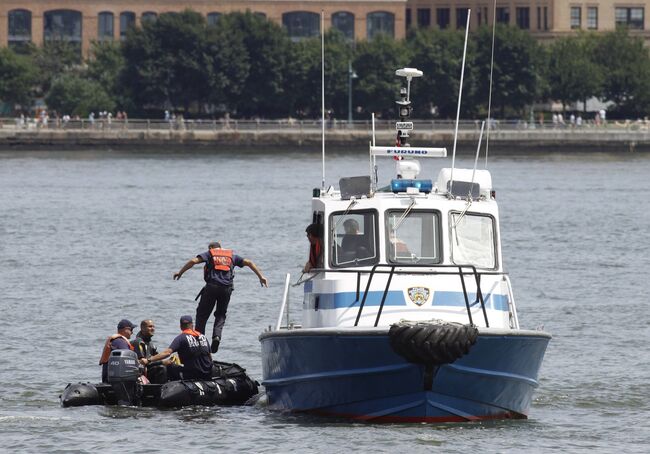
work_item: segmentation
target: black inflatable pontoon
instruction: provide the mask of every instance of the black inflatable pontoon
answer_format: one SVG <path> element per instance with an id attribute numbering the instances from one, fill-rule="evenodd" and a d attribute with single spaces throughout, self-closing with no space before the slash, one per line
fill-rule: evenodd
<path id="1" fill-rule="evenodd" d="M 243 405 L 258 393 L 258 383 L 250 378 L 244 369 L 236 364 L 214 361 L 213 380 L 188 380 L 172 381 L 161 384 L 141 384 L 137 382 L 139 375 L 137 359 L 134 353 L 128 350 L 114 350 L 109 360 L 108 373 L 108 383 L 84 383 L 68 384 L 60 397 L 62 406 L 67 407 L 91 405 L 122 405 L 170 408 L 194 405 Z"/>

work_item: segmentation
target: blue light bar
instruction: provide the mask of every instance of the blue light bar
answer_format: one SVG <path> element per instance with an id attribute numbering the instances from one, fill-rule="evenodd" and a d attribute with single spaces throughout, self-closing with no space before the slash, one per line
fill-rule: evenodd
<path id="1" fill-rule="evenodd" d="M 433 187 L 432 180 L 428 179 L 391 179 L 391 189 L 393 193 L 406 192 L 408 187 L 417 188 L 421 192 L 426 193 L 430 193 Z"/>

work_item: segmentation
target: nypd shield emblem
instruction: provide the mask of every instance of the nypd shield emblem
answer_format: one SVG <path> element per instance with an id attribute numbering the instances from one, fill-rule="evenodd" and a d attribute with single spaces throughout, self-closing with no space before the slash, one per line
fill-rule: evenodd
<path id="1" fill-rule="evenodd" d="M 420 306 L 427 302 L 430 294 L 430 290 L 425 287 L 412 287 L 408 289 L 408 294 L 411 301 L 417 305 Z"/>

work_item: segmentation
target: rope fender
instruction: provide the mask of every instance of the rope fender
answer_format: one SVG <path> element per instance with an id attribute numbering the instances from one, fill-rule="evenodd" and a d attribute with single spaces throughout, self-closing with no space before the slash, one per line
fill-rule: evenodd
<path id="1" fill-rule="evenodd" d="M 402 321 L 391 325 L 389 331 L 389 341 L 393 350 L 408 361 L 413 363 L 439 365 L 452 363 L 459 358 L 469 352 L 471 346 L 475 344 L 478 336 L 478 330 L 475 326 L 441 321 L 419 322 Z"/>

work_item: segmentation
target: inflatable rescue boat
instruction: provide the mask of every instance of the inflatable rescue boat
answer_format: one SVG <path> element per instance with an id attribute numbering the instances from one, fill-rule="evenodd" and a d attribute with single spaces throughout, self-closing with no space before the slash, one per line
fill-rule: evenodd
<path id="1" fill-rule="evenodd" d="M 258 393 L 258 383 L 247 375 L 245 369 L 236 364 L 214 361 L 212 380 L 179 380 L 157 384 L 153 383 L 141 384 L 138 379 L 140 375 L 137 358 L 134 352 L 127 350 L 113 350 L 109 362 L 107 383 L 69 383 L 60 396 L 62 407 L 70 407 L 90 405 L 117 405 L 174 408 L 195 405 L 211 406 L 218 405 L 244 405 Z"/>

